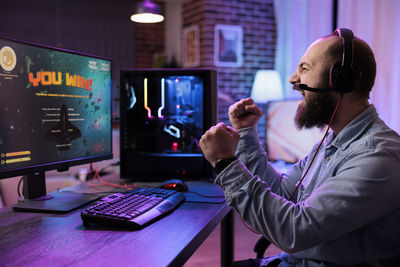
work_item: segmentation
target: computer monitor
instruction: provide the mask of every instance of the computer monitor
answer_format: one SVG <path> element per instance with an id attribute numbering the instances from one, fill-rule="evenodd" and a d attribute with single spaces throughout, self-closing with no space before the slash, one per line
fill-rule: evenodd
<path id="1" fill-rule="evenodd" d="M 205 159 L 199 147 L 199 141 L 203 133 L 215 124 L 217 115 L 216 100 L 217 77 L 216 71 L 208 69 L 130 69 L 121 71 L 120 76 L 120 121 L 121 146 L 120 151 L 121 177 L 141 181 L 156 181 L 168 179 L 179 179 L 186 180 L 209 179 L 213 177 L 213 171 L 211 166 Z"/>
<path id="2" fill-rule="evenodd" d="M 45 172 L 51 170 L 64 171 L 73 166 L 112 158 L 111 91 L 112 91 L 111 60 L 61 49 L 0 38 L 0 146 L 0 179 L 24 175 L 24 192 L 25 200 L 14 206 L 14 210 L 28 210 L 58 212 L 66 212 L 94 199 L 93 197 L 77 194 L 56 194 L 46 195 Z M 39 199 L 49 199 L 41 201 L 35 201 Z"/>
<path id="3" fill-rule="evenodd" d="M 267 103 L 266 110 L 266 148 L 269 161 L 275 162 L 278 161 L 282 161 L 285 163 L 294 163 L 303 158 L 310 152 L 313 146 L 322 140 L 326 128 L 322 129 L 320 128 L 304 129 L 300 130 L 296 127 L 294 119 L 297 109 L 297 107 L 301 100 L 283 100 L 281 101 L 272 101 Z"/>

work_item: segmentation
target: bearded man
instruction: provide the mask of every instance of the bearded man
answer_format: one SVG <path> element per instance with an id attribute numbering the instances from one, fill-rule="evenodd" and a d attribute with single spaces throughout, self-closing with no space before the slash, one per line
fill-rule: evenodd
<path id="1" fill-rule="evenodd" d="M 267 160 L 267 156 L 258 139 L 256 125 L 263 111 L 249 98 L 238 101 L 229 108 L 229 116 L 232 127 L 220 123 L 208 130 L 201 138 L 200 145 L 205 157 L 214 167 L 217 174 L 215 181 L 224 191 L 227 203 L 239 212 L 245 222 L 284 252 L 274 257 L 236 262 L 232 266 L 400 266 L 400 136 L 379 118 L 375 108 L 368 100 L 376 76 L 376 65 L 373 53 L 369 46 L 347 29 L 338 29 L 332 35 L 321 38 L 311 44 L 301 59 L 295 72 L 290 78 L 293 88 L 301 92 L 303 99 L 299 105 L 295 118 L 298 128 L 308 128 L 328 125 L 326 135 L 320 143 L 315 145 L 308 155 L 283 173 L 279 173 Z"/>

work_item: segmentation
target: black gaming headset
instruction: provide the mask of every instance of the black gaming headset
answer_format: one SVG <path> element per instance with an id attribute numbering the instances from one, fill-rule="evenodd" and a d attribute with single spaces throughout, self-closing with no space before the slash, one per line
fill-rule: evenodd
<path id="1" fill-rule="evenodd" d="M 333 90 L 341 94 L 349 93 L 353 90 L 357 81 L 361 76 L 360 72 L 354 69 L 353 64 L 353 41 L 354 37 L 353 33 L 350 29 L 342 28 L 337 28 L 333 34 L 339 36 L 342 40 L 343 47 L 343 51 L 342 60 L 337 62 L 331 66 L 329 74 L 329 80 L 330 88 L 311 88 L 304 84 L 300 84 L 293 88 L 296 89 L 305 90 L 315 92 L 328 92 Z"/>
<path id="2" fill-rule="evenodd" d="M 339 28 L 334 31 L 334 35 L 338 36 L 342 39 L 343 49 L 342 61 L 336 62 L 330 69 L 330 77 L 329 81 L 332 89 L 342 94 L 350 92 L 354 89 L 357 79 L 360 78 L 360 72 L 356 71 L 353 66 L 353 41 L 354 37 L 353 32 L 349 29 L 343 28 Z"/>

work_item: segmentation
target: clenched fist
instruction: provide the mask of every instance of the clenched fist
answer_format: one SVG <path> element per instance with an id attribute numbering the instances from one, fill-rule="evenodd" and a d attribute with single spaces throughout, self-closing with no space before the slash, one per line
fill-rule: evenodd
<path id="1" fill-rule="evenodd" d="M 217 125 L 210 128 L 201 138 L 199 143 L 202 151 L 206 159 L 215 167 L 215 163 L 219 160 L 223 158 L 227 158 L 234 157 L 235 153 L 240 137 L 238 132 L 233 128 L 222 123 L 218 123 Z"/>
<path id="2" fill-rule="evenodd" d="M 247 98 L 239 101 L 235 103 L 229 107 L 229 118 L 231 123 L 233 127 L 237 130 L 248 127 L 254 127 L 263 114 L 263 112 L 254 102 L 252 98 Z"/>

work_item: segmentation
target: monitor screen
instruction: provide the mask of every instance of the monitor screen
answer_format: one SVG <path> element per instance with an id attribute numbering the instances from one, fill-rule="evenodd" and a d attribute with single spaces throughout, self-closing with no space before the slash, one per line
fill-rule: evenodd
<path id="1" fill-rule="evenodd" d="M 294 163 L 306 156 L 311 151 L 312 147 L 320 141 L 325 133 L 325 129 L 317 128 L 297 130 L 294 119 L 297 109 L 297 107 L 301 100 L 283 100 L 281 101 L 274 101 L 268 102 L 266 109 L 266 142 L 268 159 L 273 162 L 276 161 L 283 161 L 286 163 Z"/>
<path id="2" fill-rule="evenodd" d="M 0 152 L 1 156 L 0 173 L 0 178 L 4 178 L 21 175 L 32 175 L 36 173 L 43 173 L 48 170 L 65 170 L 72 166 L 112 158 L 111 92 L 112 88 L 111 69 L 111 60 L 64 50 L 0 38 L 0 88 L 1 92 L 0 105 Z"/>
<path id="3" fill-rule="evenodd" d="M 204 69 L 132 69 L 121 71 L 120 95 L 121 101 L 121 177 L 137 180 L 162 180 L 175 178 L 182 179 L 206 179 L 213 177 L 211 165 L 205 159 L 199 147 L 199 141 L 203 133 L 216 123 L 216 71 Z"/>

